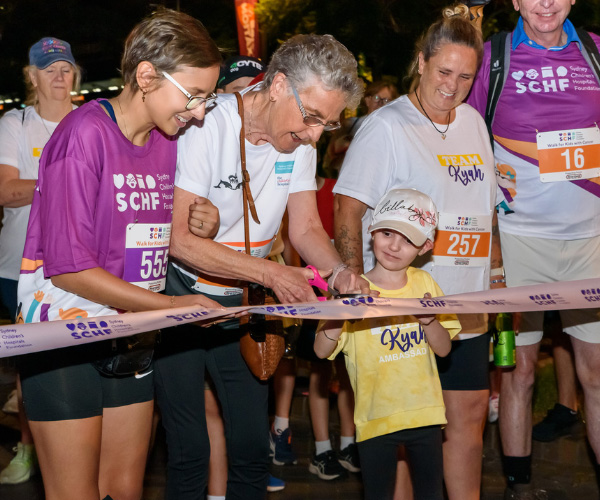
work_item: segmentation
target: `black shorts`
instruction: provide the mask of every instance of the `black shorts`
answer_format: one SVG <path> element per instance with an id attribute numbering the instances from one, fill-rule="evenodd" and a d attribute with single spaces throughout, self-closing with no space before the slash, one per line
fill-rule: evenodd
<path id="1" fill-rule="evenodd" d="M 452 342 L 451 352 L 444 358 L 436 357 L 441 384 L 443 390 L 472 391 L 489 389 L 489 364 L 490 334 L 483 334 L 473 338 Z"/>
<path id="2" fill-rule="evenodd" d="M 100 374 L 93 365 L 93 361 L 110 354 L 111 341 L 102 341 L 90 344 L 48 351 L 23 356 L 19 364 L 23 393 L 23 400 L 27 418 L 32 421 L 55 421 L 87 418 L 102 415 L 104 408 L 110 408 L 150 401 L 154 398 L 154 377 L 152 364 L 144 373 L 123 377 L 108 377 Z"/>

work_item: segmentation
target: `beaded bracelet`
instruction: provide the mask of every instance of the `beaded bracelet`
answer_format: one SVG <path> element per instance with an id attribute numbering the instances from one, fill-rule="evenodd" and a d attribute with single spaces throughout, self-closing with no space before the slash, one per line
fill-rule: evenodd
<path id="1" fill-rule="evenodd" d="M 490 284 L 501 283 L 506 283 L 506 279 L 504 278 L 500 278 L 502 279 L 490 280 Z"/>

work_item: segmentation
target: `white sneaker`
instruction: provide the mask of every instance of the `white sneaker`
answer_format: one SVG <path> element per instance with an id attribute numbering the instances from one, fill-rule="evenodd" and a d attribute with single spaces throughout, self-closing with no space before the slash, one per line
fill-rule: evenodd
<path id="1" fill-rule="evenodd" d="M 496 394 L 489 397 L 488 410 L 488 422 L 493 423 L 497 421 L 499 417 L 499 396 L 500 395 Z"/>
<path id="2" fill-rule="evenodd" d="M 8 398 L 2 409 L 3 412 L 7 414 L 18 414 L 18 405 L 17 390 L 15 389 L 10 393 Z"/>
<path id="3" fill-rule="evenodd" d="M 28 481 L 33 474 L 35 474 L 37 466 L 37 458 L 33 444 L 24 445 L 20 441 L 14 449 L 16 451 L 16 455 L 5 469 L 0 472 L 0 484 L 19 484 Z"/>

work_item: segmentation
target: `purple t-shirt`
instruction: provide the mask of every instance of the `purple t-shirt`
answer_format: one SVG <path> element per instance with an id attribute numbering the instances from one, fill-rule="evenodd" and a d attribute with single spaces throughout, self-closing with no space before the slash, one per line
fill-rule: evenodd
<path id="1" fill-rule="evenodd" d="M 114 314 L 114 310 L 54 287 L 49 278 L 56 275 L 100 267 L 120 278 L 156 292 L 163 288 L 172 216 L 173 188 L 176 163 L 176 141 L 153 129 L 147 143 L 140 147 L 129 142 L 97 101 L 93 101 L 70 113 L 61 123 L 45 148 L 40 163 L 39 178 L 33 200 L 19 282 L 19 300 L 25 322 Z"/>
<path id="2" fill-rule="evenodd" d="M 564 240 L 588 238 L 600 234 L 600 187 L 598 178 L 573 182 L 542 182 L 540 178 L 536 136 L 538 132 L 561 131 L 593 127 L 600 121 L 600 87 L 591 69 L 586 62 L 577 42 L 572 42 L 560 50 L 547 50 L 533 47 L 521 42 L 515 50 L 511 50 L 508 76 L 497 105 L 493 126 L 497 180 L 504 199 L 500 205 L 499 224 L 502 231 L 519 235 Z M 491 49 L 489 41 L 485 46 L 483 62 L 467 101 L 484 116 L 489 85 Z M 591 34 L 595 43 L 600 46 L 600 37 Z"/>

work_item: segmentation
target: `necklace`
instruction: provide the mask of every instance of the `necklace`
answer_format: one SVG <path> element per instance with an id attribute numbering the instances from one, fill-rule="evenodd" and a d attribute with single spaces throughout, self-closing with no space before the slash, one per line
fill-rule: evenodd
<path id="1" fill-rule="evenodd" d="M 121 106 L 119 97 L 117 97 L 117 101 L 122 118 L 124 129 L 125 127 L 125 137 L 129 140 L 127 127 L 126 122 L 123 111 Z"/>
<path id="2" fill-rule="evenodd" d="M 248 130 L 249 130 L 246 134 L 246 136 L 250 136 L 253 132 L 252 131 L 253 118 L 253 114 L 255 103 L 256 98 L 258 94 L 256 91 L 253 97 L 251 110 L 249 124 Z"/>
<path id="3" fill-rule="evenodd" d="M 50 138 L 52 135 L 52 134 L 49 130 L 46 125 L 45 120 L 41 115 L 41 113 L 38 105 L 35 108 L 37 113 L 41 120 L 42 124 L 48 135 Z"/>
<path id="4" fill-rule="evenodd" d="M 448 112 L 448 120 L 446 128 L 444 131 L 439 130 L 434 123 L 425 110 L 419 98 L 417 91 L 415 89 L 415 95 L 418 102 L 422 110 L 425 115 L 429 120 L 436 131 L 441 134 L 442 139 L 445 140 L 446 136 L 446 134 L 449 128 L 451 111 Z"/>

